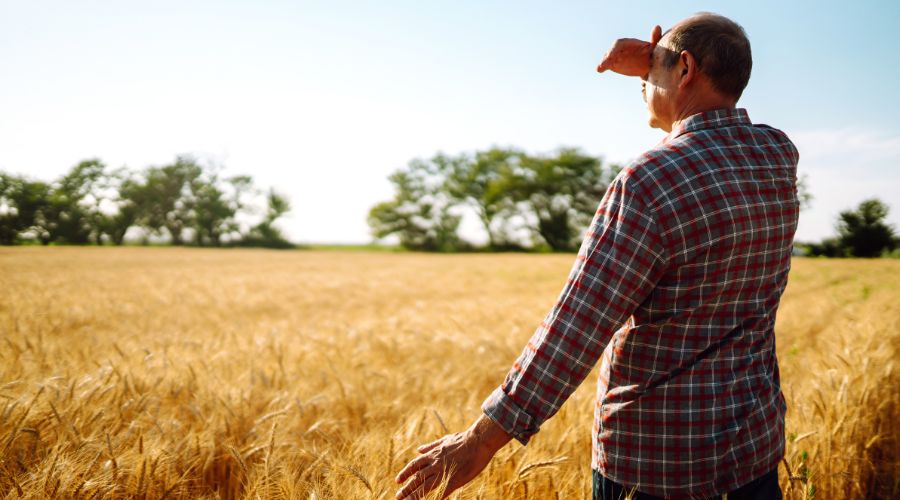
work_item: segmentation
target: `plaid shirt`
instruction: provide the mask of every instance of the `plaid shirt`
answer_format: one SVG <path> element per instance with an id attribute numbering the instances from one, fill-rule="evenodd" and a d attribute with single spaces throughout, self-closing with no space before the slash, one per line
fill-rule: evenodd
<path id="1" fill-rule="evenodd" d="M 783 455 L 785 402 L 780 387 L 774 332 L 776 310 L 787 281 L 799 207 L 796 190 L 797 149 L 782 131 L 750 122 L 744 109 L 723 109 L 693 115 L 680 123 L 659 145 L 621 171 L 606 191 L 561 294 L 502 383 L 481 406 L 485 414 L 523 444 L 555 413 L 600 360 L 593 432 L 592 467 L 613 481 L 656 496 L 710 496 L 729 492 L 776 468 Z"/>

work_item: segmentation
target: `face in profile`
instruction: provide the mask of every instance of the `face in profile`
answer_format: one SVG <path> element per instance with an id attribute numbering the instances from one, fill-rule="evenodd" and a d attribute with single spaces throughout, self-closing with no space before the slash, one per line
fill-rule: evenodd
<path id="1" fill-rule="evenodd" d="M 665 68 L 664 61 L 667 54 L 671 52 L 667 47 L 667 38 L 663 37 L 653 52 L 649 73 L 642 78 L 642 92 L 649 114 L 649 125 L 654 128 L 658 128 L 670 133 L 673 120 L 673 112 L 672 108 L 674 92 L 678 89 L 673 77 L 678 67 L 677 63 L 670 69 Z"/>

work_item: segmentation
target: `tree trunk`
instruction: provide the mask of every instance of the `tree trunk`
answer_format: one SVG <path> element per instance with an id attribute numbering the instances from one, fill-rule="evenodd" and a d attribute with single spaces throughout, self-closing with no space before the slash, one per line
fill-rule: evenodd
<path id="1" fill-rule="evenodd" d="M 487 215 L 483 209 L 479 211 L 479 217 L 487 233 L 488 237 L 488 246 L 491 250 L 496 248 L 496 241 L 495 236 L 492 231 L 490 226 L 491 218 Z"/>
<path id="2" fill-rule="evenodd" d="M 167 225 L 166 228 L 170 235 L 172 246 L 178 246 L 183 245 L 182 230 L 180 227 Z"/>
<path id="3" fill-rule="evenodd" d="M 122 226 L 113 226 L 109 234 L 111 240 L 114 245 L 119 246 L 123 245 L 125 235 L 130 227 L 130 224 Z"/>

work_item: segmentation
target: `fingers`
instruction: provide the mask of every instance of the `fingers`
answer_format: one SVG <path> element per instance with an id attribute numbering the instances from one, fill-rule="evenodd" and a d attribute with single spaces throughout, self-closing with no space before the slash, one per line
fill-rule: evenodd
<path id="1" fill-rule="evenodd" d="M 396 493 L 395 497 L 400 500 L 409 498 L 416 499 L 422 499 L 440 483 L 440 476 L 433 467 L 430 467 L 419 474 L 414 475 L 412 480 L 405 486 Z"/>
<path id="2" fill-rule="evenodd" d="M 438 445 L 442 442 L 444 438 L 443 437 L 439 439 L 430 443 L 422 445 L 417 448 L 418 453 L 426 453 Z"/>
<path id="3" fill-rule="evenodd" d="M 597 70 L 598 73 L 601 73 L 609 69 L 608 59 L 604 57 L 604 60 L 598 65 Z"/>
<path id="4" fill-rule="evenodd" d="M 398 484 L 402 484 L 406 479 L 432 463 L 433 458 L 426 455 L 422 455 L 413 460 L 396 476 L 395 480 Z"/>
<path id="5" fill-rule="evenodd" d="M 601 73 L 609 69 L 610 65 L 610 57 L 612 53 L 612 49 L 607 51 L 597 68 L 597 72 Z"/>
<path id="6" fill-rule="evenodd" d="M 601 62 L 597 68 L 597 72 L 601 73 L 607 70 L 613 69 L 617 59 L 617 50 L 621 45 L 621 40 L 617 40 L 609 50 L 605 54 Z"/>
<path id="7" fill-rule="evenodd" d="M 616 41 L 604 57 L 601 63 L 598 67 L 598 72 L 602 72 L 608 69 L 614 72 L 627 76 L 639 76 L 646 73 L 645 66 L 649 66 L 649 56 L 652 52 L 652 46 L 650 42 L 631 38 L 623 38 Z"/>
<path id="8" fill-rule="evenodd" d="M 606 53 L 597 68 L 597 72 L 602 73 L 608 70 L 628 76 L 641 76 L 647 73 L 648 60 L 652 55 L 654 49 L 662 37 L 662 28 L 657 24 L 652 30 L 649 42 L 631 38 L 622 38 L 615 41 L 612 46 Z"/>
<path id="9" fill-rule="evenodd" d="M 414 491 L 412 496 L 414 499 L 425 498 L 426 495 L 440 485 L 442 479 L 439 474 L 435 474 L 428 477 L 423 483 L 420 489 Z"/>

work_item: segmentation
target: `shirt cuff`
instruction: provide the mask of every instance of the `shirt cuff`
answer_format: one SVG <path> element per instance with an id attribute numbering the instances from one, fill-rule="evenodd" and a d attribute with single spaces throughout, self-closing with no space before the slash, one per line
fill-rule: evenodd
<path id="1" fill-rule="evenodd" d="M 538 427 L 535 423 L 535 419 L 511 399 L 503 390 L 502 386 L 495 389 L 482 404 L 482 409 L 485 415 L 501 427 L 505 432 L 513 437 L 523 445 L 527 444 L 533 434 L 538 432 Z"/>

